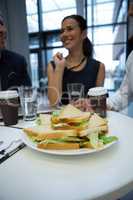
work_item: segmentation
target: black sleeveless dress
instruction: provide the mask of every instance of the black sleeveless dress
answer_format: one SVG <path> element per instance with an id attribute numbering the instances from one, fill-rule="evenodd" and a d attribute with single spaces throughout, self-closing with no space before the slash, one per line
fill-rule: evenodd
<path id="1" fill-rule="evenodd" d="M 68 99 L 67 88 L 67 84 L 70 83 L 82 83 L 84 86 L 84 97 L 86 97 L 89 89 L 96 86 L 96 82 L 97 76 L 99 70 L 100 64 L 100 62 L 94 59 L 90 58 L 86 60 L 88 61 L 87 62 L 85 66 L 82 70 L 78 71 L 73 71 L 69 69 L 65 68 L 64 71 L 62 86 L 62 94 L 61 103 L 63 104 L 67 104 L 69 103 Z"/>

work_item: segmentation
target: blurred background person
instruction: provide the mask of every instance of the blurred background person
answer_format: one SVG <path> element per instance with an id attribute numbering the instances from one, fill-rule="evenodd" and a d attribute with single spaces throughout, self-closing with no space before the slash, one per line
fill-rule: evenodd
<path id="1" fill-rule="evenodd" d="M 82 83 L 84 86 L 84 96 L 86 96 L 89 89 L 96 86 L 102 86 L 104 82 L 105 74 L 105 68 L 104 64 L 98 61 L 93 58 L 93 46 L 88 37 L 87 36 L 87 25 L 86 21 L 82 16 L 78 15 L 71 15 L 66 17 L 62 20 L 60 38 L 62 42 L 64 47 L 68 50 L 68 55 L 64 58 L 62 54 L 58 52 L 53 58 L 53 61 L 48 64 L 48 94 L 49 100 L 51 105 L 55 105 L 59 102 L 65 104 L 69 103 L 68 99 L 67 84 L 70 83 Z"/>
<path id="2" fill-rule="evenodd" d="M 21 55 L 17 53 L 7 50 L 6 47 L 7 32 L 6 27 L 2 16 L 0 13 L 0 90 L 6 90 L 11 88 L 20 86 L 22 85 L 29 86 L 31 85 L 31 81 L 27 71 L 27 64 L 25 58 Z"/>
<path id="3" fill-rule="evenodd" d="M 123 80 L 120 87 L 112 96 L 108 98 L 107 105 L 108 103 L 108 109 L 114 110 L 117 111 L 121 111 L 127 107 L 130 106 L 128 110 L 133 117 L 133 107 L 131 105 L 133 102 L 133 52 L 132 50 L 128 57 L 126 63 L 126 72 Z"/>

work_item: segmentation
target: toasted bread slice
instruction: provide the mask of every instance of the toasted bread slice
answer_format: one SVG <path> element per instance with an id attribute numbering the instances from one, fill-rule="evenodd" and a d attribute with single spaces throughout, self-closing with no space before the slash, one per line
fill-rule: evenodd
<path id="1" fill-rule="evenodd" d="M 81 111 L 72 105 L 70 104 L 69 104 L 63 108 L 60 113 L 60 117 L 63 118 L 61 117 L 65 118 L 64 117 L 66 118 L 70 116 L 74 116 L 73 117 L 81 114 L 83 112 Z"/>
<path id="2" fill-rule="evenodd" d="M 90 134 L 94 132 L 98 132 L 100 134 L 104 134 L 102 133 L 106 134 L 108 131 L 108 126 L 107 121 L 108 120 L 104 119 L 95 113 L 90 117 L 88 124 L 88 127 L 85 129 L 78 132 L 80 137 L 89 135 Z"/>
<path id="3" fill-rule="evenodd" d="M 99 116 L 99 115 L 95 113 L 90 117 L 89 124 L 89 128 L 98 127 L 100 126 L 107 125 L 107 120 Z"/>
<path id="4" fill-rule="evenodd" d="M 79 131 L 78 134 L 80 137 L 86 136 L 92 133 L 97 132 L 101 135 L 104 133 L 105 135 L 108 131 L 108 126 L 107 125 L 103 125 L 103 126 L 96 127 L 90 128 L 90 127 L 84 130 Z"/>
<path id="5" fill-rule="evenodd" d="M 24 128 L 23 130 L 30 138 L 34 138 L 37 141 L 41 141 L 46 139 L 50 139 L 51 137 L 51 139 L 60 138 L 72 136 L 74 137 L 77 136 L 77 131 L 75 130 L 60 130 L 46 129 L 43 127 L 34 127 L 30 128 Z"/>
<path id="6" fill-rule="evenodd" d="M 70 104 L 69 104 L 66 106 L 61 110 L 59 115 L 57 116 L 52 116 L 51 120 L 53 124 L 57 124 L 61 122 L 66 123 L 70 122 L 73 123 L 79 123 L 83 121 L 88 120 L 90 118 L 91 114 L 90 112 L 83 112 L 78 109 Z"/>
<path id="7" fill-rule="evenodd" d="M 79 149 L 80 147 L 79 143 L 40 143 L 36 145 L 38 146 L 37 147 L 41 149 L 45 149 L 58 150 L 64 150 L 75 149 Z"/>
<path id="8" fill-rule="evenodd" d="M 44 128 L 44 126 L 34 126 L 32 127 L 24 128 L 23 131 L 30 137 L 35 136 L 39 136 L 37 135 L 42 134 L 48 130 L 50 129 L 48 128 Z"/>
<path id="9" fill-rule="evenodd" d="M 73 130 L 55 130 L 41 134 L 39 134 L 36 138 L 37 141 L 41 141 L 45 139 L 54 139 L 67 137 L 74 136 L 76 137 L 77 135 L 77 131 Z"/>
<path id="10" fill-rule="evenodd" d="M 72 115 L 68 117 L 63 116 L 65 117 L 61 117 L 59 118 L 61 122 L 69 123 L 70 122 L 74 124 L 75 122 L 75 124 L 78 123 L 82 122 L 83 121 L 88 121 L 91 115 L 91 113 L 89 112 L 82 112 L 82 114 L 75 116 Z"/>

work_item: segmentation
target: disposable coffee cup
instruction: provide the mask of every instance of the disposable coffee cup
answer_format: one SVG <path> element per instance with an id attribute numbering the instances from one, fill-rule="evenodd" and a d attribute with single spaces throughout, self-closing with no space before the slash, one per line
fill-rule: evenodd
<path id="1" fill-rule="evenodd" d="M 103 87 L 96 87 L 89 89 L 88 94 L 88 96 L 89 100 L 90 98 L 90 103 L 92 107 L 93 110 L 102 117 L 106 117 L 106 112 L 107 108 L 106 101 L 108 95 L 107 90 Z"/>
<path id="2" fill-rule="evenodd" d="M 7 125 L 13 125 L 17 124 L 18 120 L 18 110 L 19 104 L 18 95 L 17 91 L 13 90 L 8 90 L 6 91 L 1 91 L 0 94 L 0 107 L 3 119 L 4 124 Z"/>

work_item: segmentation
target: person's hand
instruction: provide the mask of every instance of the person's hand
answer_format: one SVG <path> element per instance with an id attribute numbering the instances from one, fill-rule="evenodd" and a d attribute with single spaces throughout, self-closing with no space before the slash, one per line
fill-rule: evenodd
<path id="1" fill-rule="evenodd" d="M 87 98 L 83 98 L 85 99 L 79 99 L 73 102 L 72 101 L 72 105 L 73 105 L 77 108 L 83 111 L 86 111 L 93 112 L 93 110 L 89 99 Z"/>
<path id="2" fill-rule="evenodd" d="M 59 52 L 58 52 L 54 55 L 53 59 L 56 66 L 55 70 L 62 73 L 64 72 L 65 64 L 66 66 L 66 61 L 62 54 Z"/>

